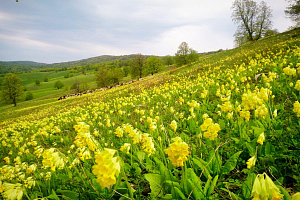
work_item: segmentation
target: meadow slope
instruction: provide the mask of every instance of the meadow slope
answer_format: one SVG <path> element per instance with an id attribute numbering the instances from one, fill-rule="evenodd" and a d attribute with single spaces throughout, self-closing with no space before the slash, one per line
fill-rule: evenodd
<path id="1" fill-rule="evenodd" d="M 300 191 L 299 161 L 300 145 L 300 94 L 300 28 L 251 43 L 235 49 L 201 56 L 199 61 L 191 65 L 170 70 L 128 85 L 75 98 L 28 107 L 11 112 L 18 112 L 17 117 L 2 121 L 0 133 L 0 198 L 9 199 L 179 199 L 290 199 L 293 194 Z"/>

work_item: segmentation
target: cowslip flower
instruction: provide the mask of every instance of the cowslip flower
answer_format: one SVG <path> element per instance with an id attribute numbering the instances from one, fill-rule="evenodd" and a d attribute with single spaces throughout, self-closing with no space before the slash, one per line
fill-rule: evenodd
<path id="1" fill-rule="evenodd" d="M 296 84 L 294 88 L 299 91 L 300 89 L 300 80 L 297 80 Z"/>
<path id="2" fill-rule="evenodd" d="M 257 159 L 255 154 L 254 156 L 253 156 L 249 159 L 248 160 L 246 163 L 247 164 L 247 168 L 249 169 L 253 167 L 254 165 L 255 167 L 255 163 Z"/>
<path id="3" fill-rule="evenodd" d="M 180 137 L 176 137 L 172 139 L 173 143 L 168 147 L 170 148 L 165 149 L 165 153 L 169 156 L 169 158 L 173 165 L 177 167 L 185 165 L 184 164 L 184 162 L 188 160 L 187 157 L 189 155 L 188 146 Z"/>
<path id="4" fill-rule="evenodd" d="M 17 200 L 21 200 L 22 198 L 24 189 L 22 184 L 18 183 L 14 184 L 5 182 L 6 183 L 3 183 L 4 192 L 2 194 L 4 198 L 8 199 Z"/>
<path id="5" fill-rule="evenodd" d="M 131 145 L 130 143 L 125 143 L 121 146 L 120 151 L 122 151 L 126 150 L 126 154 L 129 154 L 129 152 Z"/>
<path id="6" fill-rule="evenodd" d="M 203 136 L 206 138 L 210 138 L 208 139 L 213 140 L 218 136 L 218 132 L 222 129 L 220 129 L 220 125 L 216 123 L 211 123 L 213 122 L 211 118 L 207 118 L 207 120 L 206 118 L 201 126 L 200 125 L 201 131 L 205 131 L 204 132 Z"/>
<path id="7" fill-rule="evenodd" d="M 154 154 L 156 149 L 155 150 L 153 139 L 153 138 L 148 136 L 150 135 L 145 133 L 143 134 L 141 134 L 141 139 L 140 144 L 141 142 L 141 147 L 147 154 L 148 152 L 148 156 L 151 156 L 149 155 Z"/>
<path id="8" fill-rule="evenodd" d="M 263 145 L 263 143 L 265 140 L 264 132 L 260 134 L 257 140 L 257 144 L 258 143 L 261 145 Z"/>
<path id="9" fill-rule="evenodd" d="M 108 188 L 116 183 L 116 177 L 118 177 L 120 172 L 120 162 L 118 158 L 119 157 L 114 157 L 116 150 L 105 148 L 104 149 L 104 150 L 99 153 L 95 156 L 95 160 L 96 164 L 92 167 L 92 173 L 97 176 L 97 180 L 96 180 L 104 189 L 104 187 L 108 187 Z"/>
<path id="10" fill-rule="evenodd" d="M 300 117 L 300 104 L 297 100 L 294 104 L 294 106 L 293 113 L 294 111 L 297 115 L 297 117 Z"/>
<path id="11" fill-rule="evenodd" d="M 258 200 L 262 199 L 267 199 L 278 200 L 282 199 L 283 195 L 281 194 L 279 189 L 274 183 L 269 176 L 265 173 L 261 174 L 258 174 L 254 181 L 254 182 L 251 195 L 253 196 L 253 199 L 257 199 Z"/>
<path id="12" fill-rule="evenodd" d="M 174 119 L 170 124 L 170 125 L 174 132 L 176 132 L 177 128 L 177 123 Z"/>

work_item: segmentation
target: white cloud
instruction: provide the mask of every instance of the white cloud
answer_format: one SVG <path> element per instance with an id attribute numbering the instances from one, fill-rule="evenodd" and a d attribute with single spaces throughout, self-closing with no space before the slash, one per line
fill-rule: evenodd
<path id="1" fill-rule="evenodd" d="M 56 62 L 81 59 L 106 54 L 111 54 L 115 55 L 137 53 L 161 55 L 174 54 L 182 41 L 186 41 L 191 47 L 199 52 L 230 48 L 233 46 L 233 37 L 236 27 L 231 20 L 232 7 L 232 1 L 216 0 L 191 0 L 187 1 L 179 0 L 120 0 L 116 1 L 108 0 L 97 1 L 91 0 L 80 1 L 76 0 L 72 3 L 57 0 L 49 1 L 41 1 L 29 0 L 17 4 L 12 1 L 4 1 L 0 8 L 0 60 L 17 60 L 26 56 L 31 60 L 49 62 Z M 267 0 L 267 4 L 273 9 L 273 15 L 274 27 L 281 31 L 286 30 L 292 24 L 284 15 L 284 10 L 287 5 L 286 1 L 279 1 Z M 15 53 L 7 52 L 13 49 Z"/>

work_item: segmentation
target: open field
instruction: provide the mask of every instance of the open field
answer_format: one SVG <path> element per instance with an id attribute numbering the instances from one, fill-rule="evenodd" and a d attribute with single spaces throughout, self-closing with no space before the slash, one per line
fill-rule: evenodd
<path id="1" fill-rule="evenodd" d="M 108 90 L 59 101 L 55 100 L 56 91 L 53 87 L 52 74 L 48 74 L 49 82 L 36 86 L 26 79 L 27 74 L 22 74 L 24 83 L 39 99 L 21 103 L 20 107 L 14 108 L 8 106 L 0 107 L 1 118 L 0 143 L 0 198 L 14 195 L 26 199 L 46 198 L 51 199 L 251 199 L 255 196 L 259 199 L 290 199 L 293 194 L 300 191 L 299 159 L 300 147 L 300 93 L 300 28 L 291 31 L 247 44 L 239 48 L 201 56 L 199 60 L 192 65 L 169 69 L 154 76 L 147 77 L 137 82 Z M 75 79 L 86 80 L 92 73 L 65 79 L 67 85 Z M 63 79 L 63 71 L 59 76 L 54 76 Z M 48 95 L 54 98 L 41 98 Z M 34 93 L 36 87 L 40 88 Z"/>

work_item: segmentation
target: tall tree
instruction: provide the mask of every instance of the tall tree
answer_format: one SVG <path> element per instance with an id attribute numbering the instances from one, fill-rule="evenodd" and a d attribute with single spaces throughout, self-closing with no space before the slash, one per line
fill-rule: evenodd
<path id="1" fill-rule="evenodd" d="M 249 41 L 254 41 L 259 39 L 263 37 L 266 32 L 271 29 L 272 23 L 270 19 L 272 16 L 270 7 L 263 1 L 259 4 L 252 0 L 235 0 L 232 7 L 233 11 L 232 16 L 233 21 L 238 24 L 238 28 L 235 34 L 235 42 L 237 46 L 239 46 Z"/>
<path id="2" fill-rule="evenodd" d="M 285 11 L 286 15 L 294 21 L 296 26 L 300 26 L 300 0 L 289 0 L 290 4 L 289 5 Z"/>
<path id="3" fill-rule="evenodd" d="M 147 61 L 147 72 L 151 74 L 152 76 L 155 72 L 156 74 L 160 69 L 161 68 L 160 59 L 156 56 L 152 56 L 148 58 Z"/>
<path id="4" fill-rule="evenodd" d="M 131 65 L 131 74 L 132 78 L 137 78 L 135 77 L 141 78 L 144 73 L 146 60 L 144 55 L 140 54 L 136 54 L 132 60 Z"/>
<path id="5" fill-rule="evenodd" d="M 96 80 L 98 88 L 99 87 L 105 87 L 109 85 L 109 83 L 108 70 L 104 69 L 103 67 L 99 67 L 95 74 L 96 76 Z"/>
<path id="6" fill-rule="evenodd" d="M 182 42 L 178 48 L 178 50 L 176 54 L 175 55 L 175 61 L 178 66 L 180 66 L 188 64 L 197 60 L 198 56 L 197 52 L 191 48 L 189 46 L 186 42 Z"/>
<path id="7" fill-rule="evenodd" d="M 22 96 L 23 92 L 21 85 L 21 80 L 16 74 L 8 73 L 5 77 L 2 86 L 2 96 L 4 101 L 8 102 L 13 101 L 11 102 L 15 105 L 13 106 L 17 106 L 17 100 Z"/>

